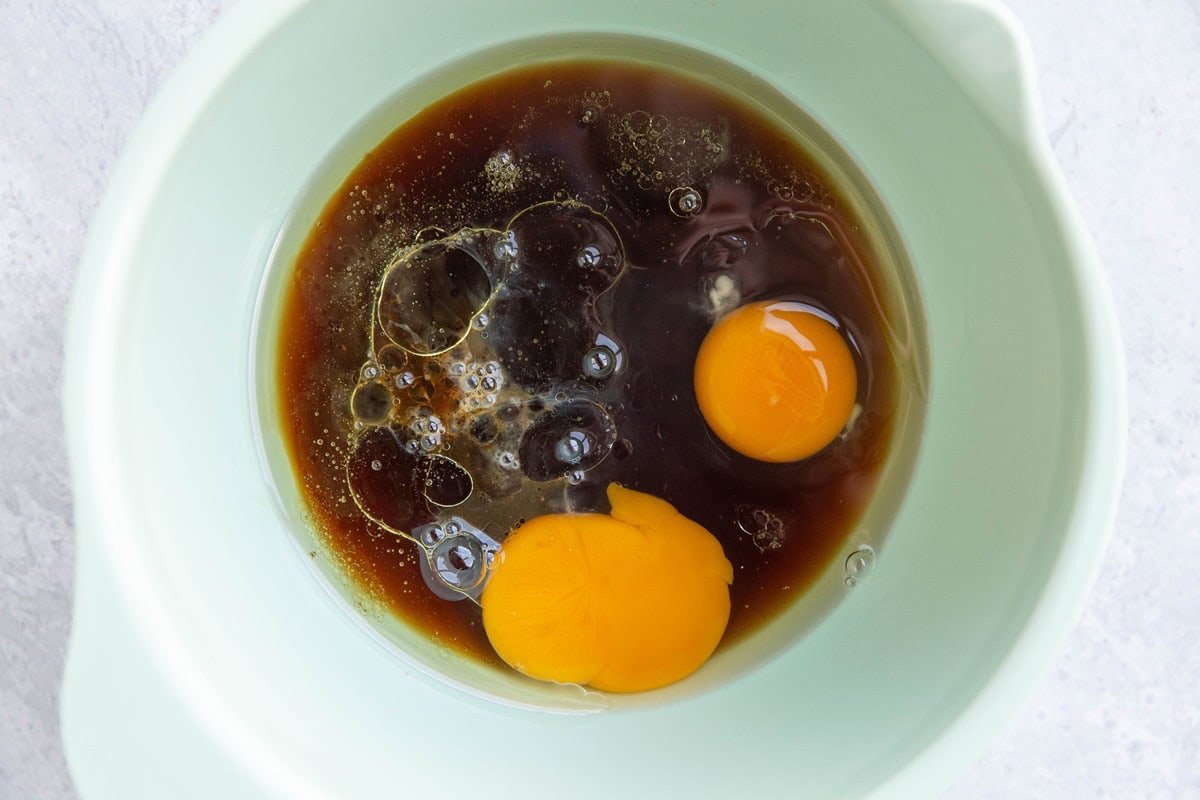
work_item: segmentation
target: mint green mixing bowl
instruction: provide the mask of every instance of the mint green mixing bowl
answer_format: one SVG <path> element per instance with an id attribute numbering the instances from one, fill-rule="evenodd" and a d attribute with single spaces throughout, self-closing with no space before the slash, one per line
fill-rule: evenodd
<path id="1" fill-rule="evenodd" d="M 411 1 L 276 0 L 238 6 L 202 42 L 149 111 L 114 177 L 81 267 L 68 333 L 66 415 L 76 501 L 78 571 L 75 618 L 63 696 L 63 736 L 72 772 L 84 798 L 496 796 L 547 797 L 739 797 L 758 792 L 817 798 L 929 796 L 977 753 L 1051 656 L 1082 600 L 1112 521 L 1124 441 L 1123 377 L 1114 322 L 1094 255 L 1041 136 L 1028 48 L 1006 10 L 983 0 L 772 2 L 602 0 L 582 5 L 536 0 L 509 5 L 463 0 L 432 9 Z M 262 469 L 256 425 L 271 461 L 271 421 L 255 419 L 257 297 L 282 231 L 319 207 L 336 152 L 353 164 L 346 137 L 381 107 L 415 110 L 437 96 L 482 51 L 566 34 L 646 37 L 706 52 L 766 81 L 824 125 L 869 179 L 909 251 L 926 316 L 930 374 L 926 422 L 907 491 L 874 574 L 803 638 L 755 637 L 734 656 L 719 656 L 670 704 L 638 703 L 592 715 L 550 714 L 527 706 L 577 710 L 496 682 L 463 660 L 416 640 L 384 645 L 326 590 L 294 547 L 286 490 L 279 497 Z"/>

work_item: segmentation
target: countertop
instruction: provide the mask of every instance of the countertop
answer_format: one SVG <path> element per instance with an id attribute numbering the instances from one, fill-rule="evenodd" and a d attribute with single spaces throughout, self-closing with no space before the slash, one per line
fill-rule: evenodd
<path id="1" fill-rule="evenodd" d="M 1200 0 L 1008 0 L 1028 31 L 1038 61 L 1046 133 L 1099 248 L 1116 303 L 1128 361 L 1130 414 L 1129 463 L 1115 532 L 1084 611 L 1051 667 L 979 761 L 964 770 L 944 798 L 1200 798 L 1200 449 L 1200 215 Z M 231 2 L 187 0 L 0 0 L 0 799 L 75 798 L 59 744 L 57 696 L 70 621 L 73 571 L 72 510 L 60 412 L 63 330 L 69 293 L 88 224 L 118 153 L 162 80 Z"/>

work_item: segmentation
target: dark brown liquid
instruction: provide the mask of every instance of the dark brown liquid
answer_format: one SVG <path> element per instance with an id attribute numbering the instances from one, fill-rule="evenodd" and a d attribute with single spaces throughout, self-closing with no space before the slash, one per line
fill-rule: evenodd
<path id="1" fill-rule="evenodd" d="M 563 62 L 523 68 L 477 83 L 422 111 L 366 156 L 326 207 L 306 241 L 286 290 L 278 375 L 287 445 L 302 493 L 331 554 L 362 589 L 444 644 L 494 662 L 474 603 L 442 600 L 430 591 L 418 565 L 420 549 L 365 518 L 356 497 L 391 515 L 389 522 L 407 531 L 438 516 L 414 488 L 380 481 L 411 466 L 393 447 L 396 425 L 361 425 L 420 405 L 465 427 L 452 454 L 476 476 L 470 522 L 502 540 L 519 508 L 607 510 L 603 490 L 610 480 L 663 498 L 718 537 L 735 569 L 727 643 L 745 635 L 800 595 L 836 556 L 869 498 L 890 445 L 898 375 L 872 295 L 882 293 L 872 254 L 838 191 L 786 132 L 757 112 L 712 88 L 660 69 L 612 62 Z M 526 215 L 520 258 L 536 256 L 542 235 L 552 256 L 557 250 L 554 214 L 601 214 L 620 238 L 625 261 L 593 287 L 565 266 L 560 281 L 551 266 L 534 264 L 513 277 L 488 306 L 490 342 L 509 374 L 509 393 L 487 412 L 455 412 L 463 397 L 443 358 L 409 356 L 389 365 L 379 351 L 383 338 L 371 316 L 384 271 L 401 248 L 467 227 L 503 229 L 522 210 L 554 199 L 588 205 L 544 206 L 546 216 Z M 713 439 L 691 391 L 694 355 L 732 285 L 736 303 L 778 298 L 800 300 L 832 316 L 853 347 L 858 369 L 860 414 L 848 434 L 808 460 L 784 465 L 762 463 L 737 455 Z M 513 426 L 548 420 L 555 407 L 582 399 L 603 406 L 616 430 L 611 452 L 575 486 L 549 473 L 526 477 L 539 459 L 531 444 L 521 451 L 522 466 L 509 481 L 492 463 L 471 462 L 469 439 L 490 442 Z M 578 366 L 600 333 L 620 343 L 620 368 L 609 378 L 590 379 Z M 447 302 L 475 304 L 470 288 Z M 396 390 L 395 378 L 408 372 L 413 385 Z M 703 207 L 689 216 L 688 189 Z M 381 373 L 363 378 L 364 363 Z"/>

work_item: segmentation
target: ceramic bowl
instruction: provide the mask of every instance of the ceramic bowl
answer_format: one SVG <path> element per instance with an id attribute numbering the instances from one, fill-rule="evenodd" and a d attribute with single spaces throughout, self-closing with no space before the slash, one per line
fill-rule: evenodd
<path id="1" fill-rule="evenodd" d="M 81 266 L 68 332 L 65 407 L 79 530 L 75 618 L 63 696 L 63 735 L 71 771 L 86 797 L 242 797 L 509 796 L 742 796 L 752 789 L 805 797 L 928 796 L 972 758 L 1048 661 L 1082 600 L 1112 521 L 1124 439 L 1123 378 L 1115 326 L 1096 260 L 1042 137 L 1028 46 L 1006 10 L 983 0 L 848 0 L 838 3 L 604 0 L 585 5 L 529 0 L 516 7 L 466 0 L 435 10 L 410 1 L 277 0 L 238 6 L 216 25 L 154 102 L 115 173 Z M 543 708 L 589 711 L 498 684 L 446 651 L 372 633 L 324 585 L 295 545 L 295 503 L 271 469 L 271 420 L 262 411 L 261 337 L 270 332 L 270 265 L 286 260 L 288 226 L 303 226 L 360 156 L 409 113 L 479 74 L 492 52 L 529 60 L 599 37 L 702 52 L 764 82 L 820 123 L 868 180 L 912 262 L 928 340 L 927 413 L 909 483 L 873 575 L 802 638 L 794 628 L 754 638 L 666 703 L 634 703 L 589 715 L 549 714 Z"/>

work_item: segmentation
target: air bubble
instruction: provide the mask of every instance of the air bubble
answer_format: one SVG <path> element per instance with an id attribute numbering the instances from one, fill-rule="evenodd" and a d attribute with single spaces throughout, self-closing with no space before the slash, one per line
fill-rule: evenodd
<path id="1" fill-rule="evenodd" d="M 374 363 L 366 363 L 362 368 L 360 373 L 363 381 L 373 381 L 379 374 L 379 369 Z"/>
<path id="2" fill-rule="evenodd" d="M 611 375 L 615 369 L 616 357 L 612 350 L 603 345 L 591 348 L 585 355 L 583 362 L 583 371 L 586 376 L 596 379 L 602 379 Z"/>
<path id="3" fill-rule="evenodd" d="M 668 197 L 668 206 L 671 213 L 678 217 L 685 218 L 693 216 L 701 211 L 704 203 L 703 197 L 699 191 L 690 187 L 678 187 L 672 190 Z"/>
<path id="4" fill-rule="evenodd" d="M 489 316 L 485 313 L 480 313 L 473 319 L 472 326 L 477 330 L 482 330 L 486 328 L 489 322 Z"/>
<path id="5" fill-rule="evenodd" d="M 383 467 L 383 464 L 381 460 L 376 459 L 371 462 L 370 466 L 373 471 L 381 471 Z"/>
<path id="6" fill-rule="evenodd" d="M 566 472 L 564 476 L 568 484 L 573 485 L 578 485 L 582 483 L 586 476 L 584 470 L 577 468 Z"/>
<path id="7" fill-rule="evenodd" d="M 496 260 L 502 263 L 508 263 L 514 261 L 518 253 L 518 247 L 515 235 L 512 231 L 508 231 L 496 238 L 493 248 L 493 255 Z"/>
<path id="8" fill-rule="evenodd" d="M 444 538 L 442 528 L 434 524 L 423 526 L 414 531 L 420 543 L 431 548 Z"/>
<path id="9" fill-rule="evenodd" d="M 576 263 L 579 267 L 587 269 L 592 269 L 601 265 L 602 261 L 602 256 L 600 250 L 593 245 L 587 245 L 580 250 L 576 257 Z"/>
<path id="10" fill-rule="evenodd" d="M 477 374 L 471 373 L 463 377 L 461 381 L 461 385 L 464 390 L 468 392 L 473 392 L 480 388 L 480 380 Z"/>
<path id="11" fill-rule="evenodd" d="M 592 439 L 588 434 L 582 431 L 571 431 L 556 443 L 555 455 L 560 461 L 567 464 L 577 464 L 592 450 Z"/>
<path id="12" fill-rule="evenodd" d="M 498 388 L 498 380 L 493 376 L 490 375 L 483 377 L 479 384 L 481 389 L 486 392 L 495 392 Z"/>
<path id="13" fill-rule="evenodd" d="M 450 375 L 457 377 L 459 377 L 465 374 L 468 366 L 462 361 L 458 361 L 451 364 L 449 371 Z"/>
<path id="14" fill-rule="evenodd" d="M 512 192 L 521 183 L 521 175 L 520 170 L 512 153 L 507 150 L 499 150 L 491 155 L 484 166 L 484 172 L 491 190 L 498 193 Z"/>
<path id="15" fill-rule="evenodd" d="M 510 470 L 514 470 L 520 468 L 520 461 L 517 455 L 510 451 L 502 451 L 496 455 L 496 460 L 500 467 Z"/>
<path id="16" fill-rule="evenodd" d="M 876 553 L 870 545 L 861 545 L 847 557 L 845 564 L 845 582 L 848 587 L 854 587 L 870 577 L 873 571 L 876 560 Z"/>
<path id="17" fill-rule="evenodd" d="M 412 386 L 416 379 L 414 373 L 406 371 L 396 377 L 395 382 L 398 388 L 407 388 Z"/>
<path id="18" fill-rule="evenodd" d="M 735 518 L 738 526 L 751 540 L 760 553 L 781 549 L 786 538 L 786 531 L 782 520 L 776 515 L 762 508 L 757 508 L 747 505 L 743 505 L 735 509 Z"/>

